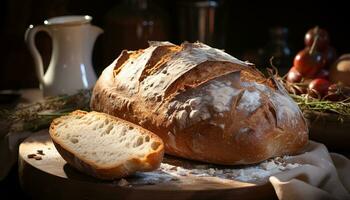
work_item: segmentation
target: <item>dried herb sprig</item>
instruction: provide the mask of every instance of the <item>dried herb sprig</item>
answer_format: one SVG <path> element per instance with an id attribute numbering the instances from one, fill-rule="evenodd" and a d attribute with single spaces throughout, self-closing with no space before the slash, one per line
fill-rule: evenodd
<path id="1" fill-rule="evenodd" d="M 335 113 L 346 116 L 350 116 L 350 98 L 340 101 L 334 101 L 322 100 L 315 98 L 313 98 L 307 95 L 300 95 L 290 94 L 290 95 L 295 101 L 298 105 L 302 111 L 311 110 L 322 112 L 328 112 Z"/>
<path id="2" fill-rule="evenodd" d="M 89 105 L 91 94 L 91 90 L 80 90 L 77 94 L 71 95 L 64 95 L 46 98 L 42 101 L 29 104 L 21 104 L 17 106 L 11 110 L 0 110 L 0 121 L 3 127 L 8 127 L 0 131 L 0 136 L 9 132 L 13 132 L 34 131 L 38 130 L 42 128 L 48 127 L 52 120 L 52 119 L 66 114 L 77 109 L 85 110 L 89 110 Z"/>

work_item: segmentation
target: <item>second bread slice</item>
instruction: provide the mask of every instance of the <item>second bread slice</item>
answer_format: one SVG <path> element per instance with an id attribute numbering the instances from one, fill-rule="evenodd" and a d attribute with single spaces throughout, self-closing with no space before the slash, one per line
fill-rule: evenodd
<path id="1" fill-rule="evenodd" d="M 161 139 L 151 132 L 136 125 L 115 117 L 102 113 L 94 112 L 76 111 L 68 115 L 56 119 L 51 123 L 50 130 L 50 135 L 58 151 L 67 162 L 79 170 L 95 177 L 102 179 L 114 179 L 127 176 L 137 171 L 150 171 L 158 168 L 162 160 L 164 151 L 164 145 Z"/>

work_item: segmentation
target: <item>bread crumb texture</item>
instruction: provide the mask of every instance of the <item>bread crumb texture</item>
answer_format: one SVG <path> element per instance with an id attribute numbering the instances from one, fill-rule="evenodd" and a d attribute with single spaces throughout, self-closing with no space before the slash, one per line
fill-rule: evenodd
<path id="1" fill-rule="evenodd" d="M 161 143 L 157 141 L 147 134 L 142 134 L 139 129 L 125 123 L 112 119 L 110 119 L 102 115 L 96 115 L 89 113 L 83 116 L 76 116 L 72 117 L 68 120 L 63 120 L 58 124 L 57 129 L 53 134 L 56 140 L 61 141 L 58 143 L 64 144 L 65 148 L 74 153 L 77 157 L 91 161 L 97 165 L 116 165 L 130 159 L 136 157 L 142 160 L 146 156 L 159 148 Z"/>

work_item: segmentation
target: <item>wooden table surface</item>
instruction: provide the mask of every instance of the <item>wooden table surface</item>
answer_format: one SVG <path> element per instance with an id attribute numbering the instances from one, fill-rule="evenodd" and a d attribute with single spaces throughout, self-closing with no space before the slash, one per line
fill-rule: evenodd
<path id="1" fill-rule="evenodd" d="M 100 181 L 80 173 L 68 165 L 57 152 L 45 131 L 30 137 L 20 145 L 19 154 L 19 178 L 23 189 L 32 197 L 36 199 L 73 199 L 125 199 L 150 199 L 154 200 L 159 199 L 231 199 L 235 198 L 240 199 L 244 197 L 244 199 L 275 199 L 276 197 L 272 187 L 269 183 L 265 184 L 255 185 L 232 181 L 225 182 L 221 181 L 204 179 L 196 180 L 186 180 L 180 184 L 146 185 L 140 185 L 136 187 L 122 187 L 113 182 Z M 33 89 L 31 90 L 25 90 L 21 91 L 22 99 L 27 102 L 31 102 L 42 99 L 42 95 L 39 89 Z M 28 159 L 28 154 L 36 153 L 37 150 L 44 150 L 45 155 L 42 156 L 42 160 Z M 344 151 L 339 152 L 349 157 L 350 152 Z"/>
<path id="2" fill-rule="evenodd" d="M 36 199 L 135 199 L 140 199 L 144 200 L 149 199 L 155 200 L 160 199 L 174 199 L 178 200 L 185 199 L 227 199 L 240 198 L 249 199 L 275 199 L 276 197 L 273 189 L 270 183 L 256 184 L 239 182 L 231 180 L 208 177 L 193 178 L 189 177 L 180 177 L 179 181 L 172 181 L 149 185 L 150 184 L 140 184 L 129 186 L 122 186 L 118 185 L 118 181 L 101 181 L 83 174 L 70 167 L 57 152 L 47 132 L 43 131 L 33 135 L 27 139 L 20 145 L 19 152 L 19 176 L 22 187 L 28 194 Z M 33 158 L 28 158 L 28 154 L 36 154 L 38 150 L 42 150 L 45 155 L 41 155 L 41 160 L 37 160 Z"/>

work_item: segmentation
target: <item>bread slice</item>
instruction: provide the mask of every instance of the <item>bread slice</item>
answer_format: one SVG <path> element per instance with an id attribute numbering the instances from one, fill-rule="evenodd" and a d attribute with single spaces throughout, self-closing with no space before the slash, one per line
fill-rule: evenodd
<path id="1" fill-rule="evenodd" d="M 137 171 L 151 171 L 158 168 L 162 160 L 164 152 L 164 145 L 162 140 L 156 135 L 149 131 L 129 122 L 103 113 L 95 112 L 88 112 L 77 110 L 66 116 L 60 117 L 52 121 L 49 131 L 56 148 L 63 158 L 72 166 L 81 171 L 98 178 L 107 180 L 121 178 L 129 175 Z"/>

